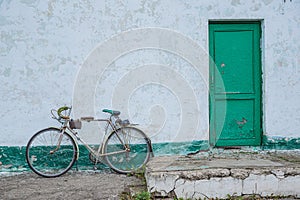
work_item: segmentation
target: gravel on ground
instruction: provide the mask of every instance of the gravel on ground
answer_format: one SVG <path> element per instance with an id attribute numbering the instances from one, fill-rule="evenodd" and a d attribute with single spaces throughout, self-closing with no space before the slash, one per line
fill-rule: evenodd
<path id="1" fill-rule="evenodd" d="M 102 199 L 119 200 L 122 193 L 132 187 L 144 186 L 143 180 L 134 176 L 130 176 L 118 174 L 108 171 L 109 172 L 83 171 L 69 172 L 67 174 L 54 178 L 44 178 L 33 173 L 29 172 L 18 174 L 0 175 L 0 199 L 6 200 L 13 199 L 43 200 L 50 199 L 71 199 L 75 200 L 80 199 Z"/>

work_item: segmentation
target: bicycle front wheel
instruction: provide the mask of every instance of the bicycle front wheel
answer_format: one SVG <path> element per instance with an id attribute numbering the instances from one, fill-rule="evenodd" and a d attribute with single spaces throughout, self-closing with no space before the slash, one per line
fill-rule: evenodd
<path id="1" fill-rule="evenodd" d="M 104 145 L 104 153 L 106 160 L 107 164 L 116 172 L 125 174 L 135 172 L 143 167 L 148 161 L 150 157 L 151 145 L 149 140 L 147 136 L 140 130 L 134 127 L 123 127 L 118 129 L 110 134 L 107 139 Z"/>
<path id="2" fill-rule="evenodd" d="M 44 177 L 56 177 L 61 175 L 67 172 L 73 165 L 76 159 L 78 150 L 74 140 L 67 132 L 62 133 L 60 129 L 56 128 L 47 128 L 36 133 L 29 141 L 27 145 L 26 152 L 26 159 L 29 166 L 35 173 Z"/>

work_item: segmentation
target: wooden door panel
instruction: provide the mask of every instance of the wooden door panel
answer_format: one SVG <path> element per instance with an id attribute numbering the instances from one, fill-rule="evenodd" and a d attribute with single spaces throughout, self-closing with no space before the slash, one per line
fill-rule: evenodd
<path id="1" fill-rule="evenodd" d="M 227 23 L 221 22 L 219 23 L 213 23 L 209 24 L 210 54 L 214 63 L 210 65 L 210 141 L 212 145 L 221 146 L 261 145 L 261 77 L 260 54 L 260 22 L 255 22 Z"/>
<path id="2" fill-rule="evenodd" d="M 252 31 L 231 31 L 229 32 L 215 32 L 215 43 L 217 44 L 215 47 L 215 61 L 217 68 L 223 79 L 224 80 L 217 80 L 216 85 L 219 89 L 219 81 L 223 81 L 227 93 L 253 93 L 253 68 L 248 66 L 253 66 L 252 59 Z M 220 91 L 216 91 L 217 94 Z"/>
<path id="3" fill-rule="evenodd" d="M 227 110 L 224 124 L 219 124 L 218 122 L 223 120 L 219 118 L 221 115 L 216 115 L 216 126 L 217 132 L 222 132 L 218 139 L 225 140 L 225 143 L 228 142 L 235 146 L 244 145 L 256 145 L 252 143 L 255 142 L 255 137 L 254 128 L 255 124 L 254 113 L 254 106 L 255 104 L 253 99 L 242 100 L 238 99 L 233 99 L 229 100 L 222 100 L 227 102 Z M 225 102 L 221 102 L 219 99 L 216 103 L 216 110 L 220 110 L 219 105 L 223 106 L 221 105 Z M 235 109 L 238 107 L 240 109 Z"/>

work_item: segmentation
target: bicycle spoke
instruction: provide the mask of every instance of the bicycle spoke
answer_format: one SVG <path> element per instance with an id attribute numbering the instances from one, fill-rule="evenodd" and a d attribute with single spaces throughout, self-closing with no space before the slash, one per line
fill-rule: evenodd
<path id="1" fill-rule="evenodd" d="M 65 133 L 62 136 L 60 129 L 53 128 L 49 128 L 41 131 L 34 135 L 29 142 L 27 146 L 26 153 L 26 158 L 29 165 L 32 170 L 36 173 L 42 176 L 49 177 L 55 177 L 61 175 L 69 170 L 72 166 L 75 161 L 76 157 L 77 148 L 73 139 L 69 135 Z M 62 138 L 59 144 L 59 137 L 63 137 Z"/>
<path id="2" fill-rule="evenodd" d="M 118 172 L 123 173 L 128 173 L 139 169 L 148 161 L 150 153 L 150 145 L 144 133 L 138 129 L 131 127 L 124 127 L 111 134 L 107 140 L 105 144 L 105 153 L 116 152 L 122 150 L 127 150 L 126 152 L 118 154 L 106 155 L 106 159 L 111 168 Z"/>

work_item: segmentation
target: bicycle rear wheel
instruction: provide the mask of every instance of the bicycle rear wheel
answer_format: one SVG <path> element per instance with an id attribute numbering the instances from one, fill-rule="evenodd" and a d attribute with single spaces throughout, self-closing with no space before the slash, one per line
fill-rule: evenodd
<path id="1" fill-rule="evenodd" d="M 29 166 L 35 173 L 44 177 L 56 177 L 61 175 L 67 172 L 73 165 L 77 157 L 78 150 L 74 140 L 69 134 L 65 132 L 61 135 L 61 130 L 56 128 L 48 128 L 40 131 L 35 134 L 29 141 L 27 145 L 26 152 L 26 159 Z"/>
<path id="2" fill-rule="evenodd" d="M 108 165 L 116 172 L 125 174 L 135 172 L 143 167 L 148 161 L 150 157 L 151 145 L 149 140 L 147 136 L 140 130 L 134 127 L 123 127 L 118 129 L 110 134 L 105 142 L 104 147 L 104 154 L 106 154 L 105 158 Z"/>

